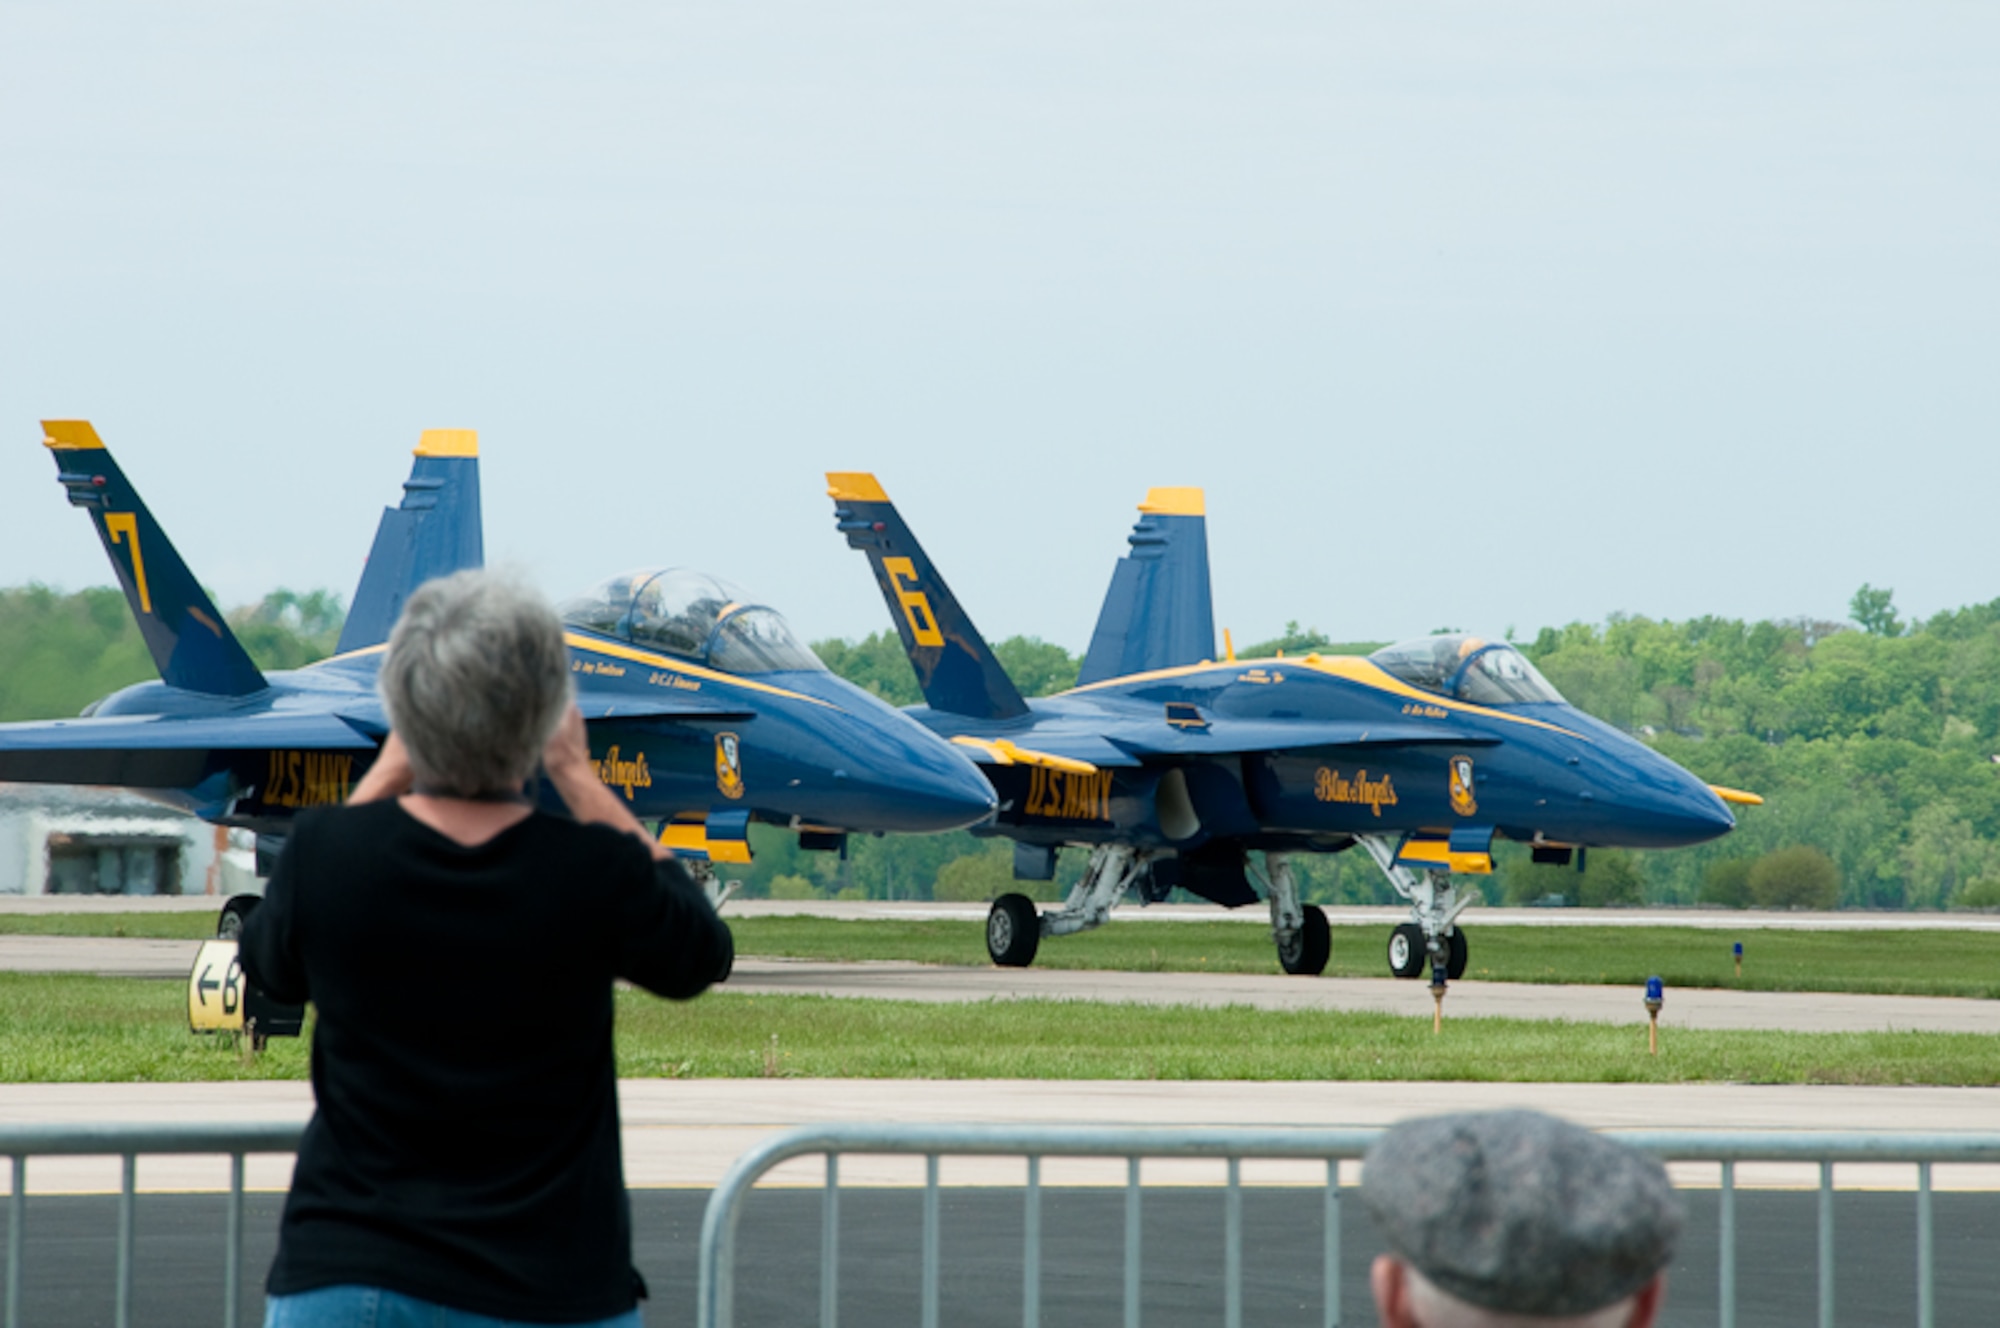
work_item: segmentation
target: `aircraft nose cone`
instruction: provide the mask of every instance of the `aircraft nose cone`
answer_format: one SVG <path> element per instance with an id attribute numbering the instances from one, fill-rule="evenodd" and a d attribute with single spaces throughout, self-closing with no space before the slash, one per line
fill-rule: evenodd
<path id="1" fill-rule="evenodd" d="M 1720 836 L 1735 828 L 1735 819 L 1725 803 L 1707 786 L 1689 779 L 1686 785 L 1673 796 L 1663 800 L 1664 805 L 1655 810 L 1654 816 L 1662 834 L 1669 837 L 1673 844 L 1697 844 Z"/>
<path id="2" fill-rule="evenodd" d="M 902 796 L 903 814 L 914 823 L 908 828 L 920 832 L 945 831 L 963 828 L 989 819 L 997 809 L 997 800 L 992 786 L 972 762 L 953 752 L 952 768 L 927 772 L 919 788 Z"/>
<path id="3" fill-rule="evenodd" d="M 968 758 L 939 742 L 942 751 L 911 751 L 873 770 L 850 767 L 846 773 L 847 794 L 858 810 L 850 825 L 872 832 L 903 833 L 938 833 L 965 828 L 990 818 L 998 807 L 993 788 Z"/>
<path id="4" fill-rule="evenodd" d="M 1687 846 L 1712 840 L 1734 829 L 1735 819 L 1726 804 L 1704 783 L 1668 759 L 1650 752 L 1644 779 L 1635 780 L 1627 799 L 1621 799 L 1623 816 L 1630 819 L 1630 846 L 1663 848 Z"/>

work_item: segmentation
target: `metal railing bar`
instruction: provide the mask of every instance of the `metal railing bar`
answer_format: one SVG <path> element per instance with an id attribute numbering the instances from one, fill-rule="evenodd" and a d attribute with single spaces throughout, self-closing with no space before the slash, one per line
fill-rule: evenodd
<path id="1" fill-rule="evenodd" d="M 1340 1328 L 1341 1304 L 1340 1159 L 1328 1159 L 1324 1204 L 1324 1254 L 1323 1277 L 1325 1301 L 1324 1316 L 1325 1328 Z"/>
<path id="2" fill-rule="evenodd" d="M 1040 1321 L 1041 1269 L 1041 1206 L 1040 1161 L 1038 1156 L 1030 1155 L 1027 1159 L 1027 1171 L 1024 1201 L 1023 1302 L 1023 1328 L 1039 1328 Z"/>
<path id="3" fill-rule="evenodd" d="M 0 1124 L 0 1154 L 48 1156 L 121 1156 L 127 1154 L 163 1155 L 296 1153 L 304 1132 L 304 1124 L 291 1122 L 256 1123 L 94 1124 Z"/>
<path id="4" fill-rule="evenodd" d="M 27 1156 L 17 1153 L 11 1156 L 8 1247 L 7 1254 L 7 1282 L 5 1306 L 5 1328 L 19 1328 L 26 1204 Z"/>
<path id="5" fill-rule="evenodd" d="M 1127 1165 L 1125 1325 L 1132 1328 L 1140 1323 L 1141 1159 L 1174 1157 L 1310 1159 L 1328 1163 L 1326 1254 L 1329 1286 L 1325 1320 L 1330 1327 L 1340 1324 L 1339 1161 L 1360 1158 L 1382 1132 L 1376 1129 L 970 1125 L 882 1125 L 857 1123 L 800 1127 L 772 1136 L 739 1156 L 716 1187 L 704 1217 L 697 1322 L 707 1328 L 730 1323 L 735 1223 L 743 1194 L 769 1169 L 796 1156 L 844 1152 L 884 1156 L 943 1155 L 1125 1158 Z M 1735 1162 L 1835 1162 L 2000 1163 L 2000 1132 L 1928 1134 L 1658 1131 L 1607 1131 L 1607 1135 L 1666 1160 L 1722 1163 L 1719 1322 L 1733 1326 L 1735 1318 Z M 1920 1213 L 1931 1211 L 1927 1188 L 1920 1195 Z M 1920 1248 L 1927 1267 L 1932 1245 L 1927 1237 Z M 1919 1184 L 1929 1187 L 1930 1166 L 1924 1166 Z"/>
<path id="6" fill-rule="evenodd" d="M 837 1328 L 838 1307 L 839 1213 L 839 1153 L 828 1153 L 826 1157 L 826 1178 L 822 1202 L 820 1321 L 822 1328 Z"/>
<path id="7" fill-rule="evenodd" d="M 1228 1328 L 1242 1328 L 1242 1213 L 1241 1160 L 1233 1157 L 1228 1160 L 1225 1203 L 1225 1322 Z"/>
<path id="8" fill-rule="evenodd" d="M 1834 1298 L 1834 1272 L 1835 1262 L 1833 1194 L 1833 1163 L 1822 1161 L 1819 1170 L 1818 1230 L 1817 1236 L 1818 1320 L 1819 1328 L 1834 1328 L 1835 1317 Z"/>
<path id="9" fill-rule="evenodd" d="M 244 1233 L 244 1194 L 245 1156 L 239 1152 L 231 1155 L 231 1185 L 226 1214 L 226 1230 L 224 1328 L 237 1328 L 240 1309 L 240 1288 Z"/>
<path id="10" fill-rule="evenodd" d="M 1128 1158 L 1125 1216 L 1124 1328 L 1140 1328 L 1142 1284 L 1141 1274 L 1142 1244 L 1141 1225 L 1142 1209 L 1141 1158 L 1135 1156 Z"/>
<path id="11" fill-rule="evenodd" d="M 922 1328 L 937 1328 L 939 1321 L 939 1177 L 940 1155 L 933 1151 L 926 1158 L 926 1179 L 923 1204 L 922 1301 Z"/>
<path id="12" fill-rule="evenodd" d="M 946 1153 L 963 1156 L 1125 1157 L 1129 1156 L 1315 1160 L 1360 1158 L 1382 1131 L 1371 1129 L 1172 1127 L 974 1125 L 915 1125 L 903 1127 L 856 1123 L 802 1126 L 771 1137 L 742 1154 L 725 1175 L 723 1184 L 740 1175 L 752 1177 L 788 1158 L 831 1151 L 888 1156 Z M 1692 1131 L 1604 1131 L 1605 1136 L 1647 1151 L 1664 1161 L 1742 1162 L 1825 1161 L 2000 1163 L 2000 1132 L 1973 1134 L 1813 1134 L 1806 1132 L 1722 1136 Z M 11 1151 L 11 1142 L 0 1130 L 0 1152 Z"/>
<path id="13" fill-rule="evenodd" d="M 135 1225 L 134 1204 L 136 1189 L 136 1153 L 127 1152 L 122 1159 L 122 1181 L 118 1212 L 115 1318 L 116 1328 L 129 1328 L 130 1322 Z"/>
<path id="14" fill-rule="evenodd" d="M 1734 1328 L 1736 1313 L 1736 1267 L 1734 1161 L 1725 1160 L 1721 1164 L 1719 1200 L 1719 1297 L 1718 1322 L 1721 1328 Z"/>
<path id="15" fill-rule="evenodd" d="M 1918 1328 L 1934 1328 L 1933 1245 L 1934 1229 L 1932 1195 L 1932 1163 L 1922 1160 L 1918 1165 L 1917 1222 L 1917 1272 Z"/>

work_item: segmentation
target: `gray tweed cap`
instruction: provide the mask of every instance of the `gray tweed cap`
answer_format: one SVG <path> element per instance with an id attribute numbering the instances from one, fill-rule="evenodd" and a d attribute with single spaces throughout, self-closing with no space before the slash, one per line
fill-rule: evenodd
<path id="1" fill-rule="evenodd" d="M 1505 1313 L 1559 1317 L 1584 1315 L 1632 1295 L 1671 1260 L 1684 1215 L 1663 1166 L 1648 1156 L 1554 1117 L 1528 1110 L 1449 1114 L 1405 1122 L 1385 1133 L 1365 1155 L 1362 1197 L 1393 1249 L 1440 1289 L 1465 1302 Z"/>

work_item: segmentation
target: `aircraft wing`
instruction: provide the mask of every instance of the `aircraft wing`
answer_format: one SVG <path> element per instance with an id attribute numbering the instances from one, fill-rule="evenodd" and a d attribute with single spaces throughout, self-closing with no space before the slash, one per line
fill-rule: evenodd
<path id="1" fill-rule="evenodd" d="M 1382 723 L 1278 719 L 1239 720 L 1217 719 L 1198 725 L 1147 724 L 1142 730 L 1135 726 L 1114 731 L 1109 740 L 1139 757 L 1172 757 L 1333 748 L 1373 748 L 1421 745 L 1465 747 L 1497 745 L 1500 740 L 1492 735 L 1436 724 Z"/>
<path id="2" fill-rule="evenodd" d="M 379 745 L 362 728 L 328 712 L 267 712 L 250 715 L 96 717 L 0 724 L 0 781 L 171 787 L 200 779 L 211 752 L 279 749 L 371 752 Z"/>

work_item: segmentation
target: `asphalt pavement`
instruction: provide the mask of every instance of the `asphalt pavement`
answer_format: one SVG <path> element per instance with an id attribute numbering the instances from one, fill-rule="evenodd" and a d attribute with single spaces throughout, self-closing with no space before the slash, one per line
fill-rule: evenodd
<path id="1" fill-rule="evenodd" d="M 114 1323 L 116 1199 L 96 1196 L 28 1201 L 22 1323 L 87 1328 Z M 223 1295 L 223 1208 L 220 1196 L 146 1195 L 135 1205 L 134 1328 L 221 1322 Z M 1142 1208 L 1142 1320 L 1151 1328 L 1217 1324 L 1223 1320 L 1223 1192 L 1206 1189 L 1148 1189 Z M 1023 1220 L 1018 1190 L 957 1189 L 940 1196 L 941 1322 L 974 1328 L 1021 1323 Z M 841 1199 L 840 1319 L 853 1324 L 916 1322 L 920 1303 L 921 1194 L 915 1191 L 850 1189 Z M 1054 1189 L 1043 1198 L 1044 1322 L 1115 1325 L 1122 1317 L 1123 1194 L 1117 1191 Z M 1321 1195 L 1303 1190 L 1250 1188 L 1243 1200 L 1245 1322 L 1276 1326 L 1321 1324 Z M 785 1188 L 753 1195 L 739 1231 L 738 1322 L 743 1325 L 817 1321 L 821 1205 L 818 1193 Z M 1752 1192 L 1738 1199 L 1739 1323 L 1744 1328 L 1783 1328 L 1814 1324 L 1816 1196 L 1795 1192 Z M 1841 1324 L 1880 1325 L 1915 1322 L 1915 1219 L 1910 1195 L 1843 1193 L 1836 1205 L 1836 1288 Z M 2000 1193 L 1936 1196 L 1936 1322 L 1985 1324 L 2000 1301 Z M 636 1261 L 652 1292 L 646 1319 L 656 1326 L 693 1320 L 699 1231 L 707 1190 L 640 1190 L 632 1193 Z M 1672 1272 L 1664 1324 L 1683 1328 L 1717 1322 L 1717 1195 L 1688 1192 L 1689 1224 Z M 1342 1318 L 1350 1324 L 1371 1323 L 1366 1267 L 1382 1246 L 1364 1207 L 1350 1190 L 1341 1206 Z M 245 1323 L 261 1322 L 263 1276 L 274 1250 L 280 1196 L 252 1195 L 246 1209 L 247 1255 L 239 1287 Z"/>

